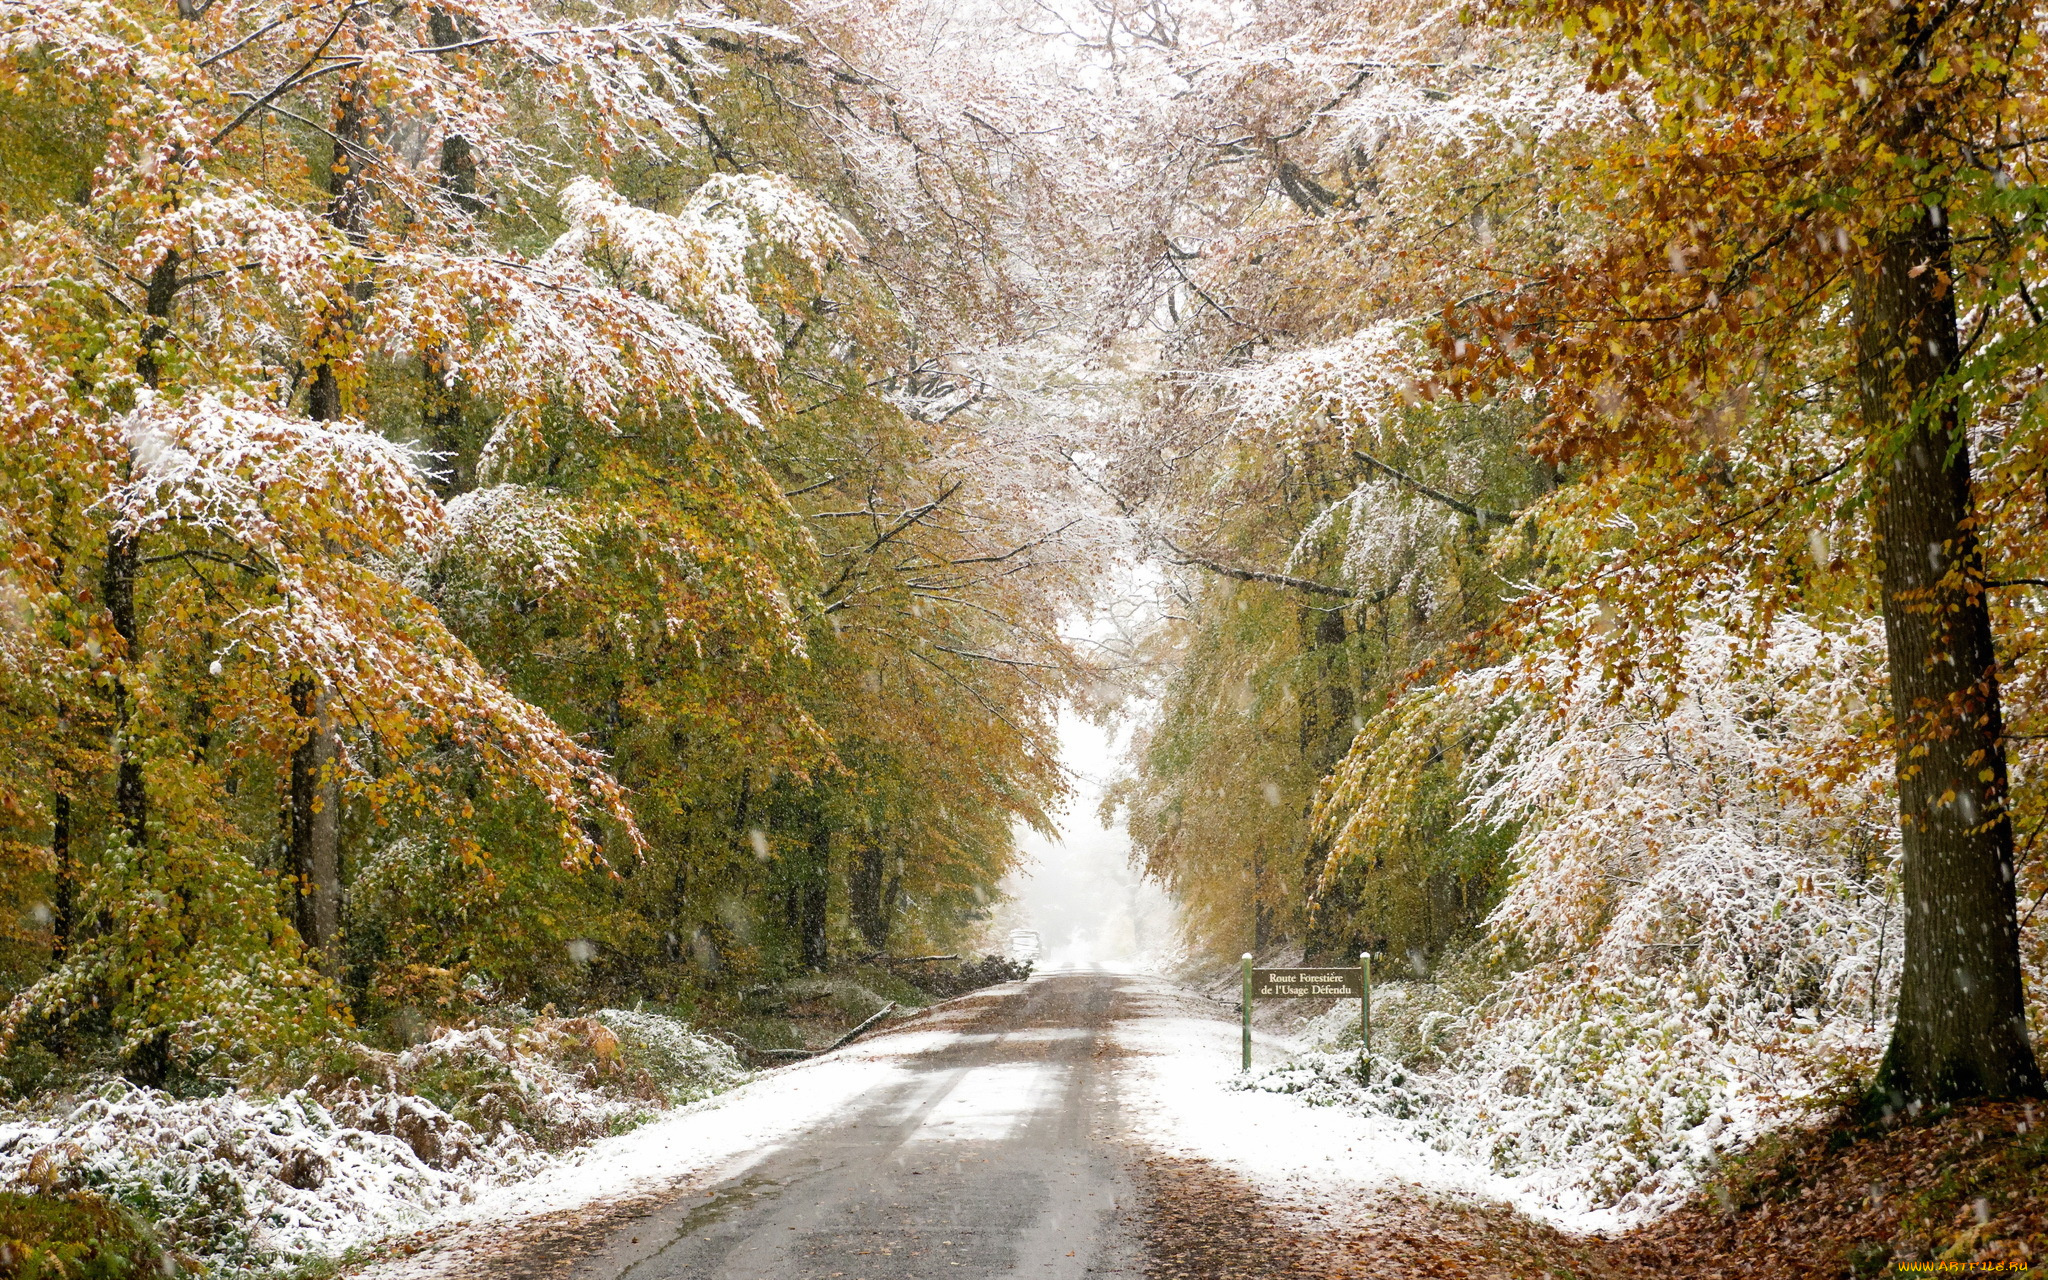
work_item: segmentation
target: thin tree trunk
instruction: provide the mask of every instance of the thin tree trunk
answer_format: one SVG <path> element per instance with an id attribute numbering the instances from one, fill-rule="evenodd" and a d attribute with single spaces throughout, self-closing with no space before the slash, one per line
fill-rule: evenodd
<path id="1" fill-rule="evenodd" d="M 1300 615 L 1307 659 L 1300 731 L 1302 756 L 1315 776 L 1326 774 L 1347 751 L 1354 730 L 1355 702 L 1346 650 L 1347 624 L 1343 611 L 1304 608 Z M 1351 941 L 1356 929 L 1357 902 L 1341 886 L 1319 896 L 1317 891 L 1330 851 L 1328 841 L 1309 835 L 1303 867 L 1307 924 L 1304 939 L 1304 958 L 1340 957 L 1352 950 Z"/>
<path id="2" fill-rule="evenodd" d="M 428 446 L 436 456 L 433 486 L 444 499 L 470 490 L 475 486 L 474 465 L 468 457 L 463 436 L 465 392 L 441 348 L 431 345 L 422 354 L 422 419 Z M 458 207 L 473 214 L 480 211 L 485 203 L 477 196 L 478 174 L 474 150 L 468 138 L 452 131 L 444 133 L 439 150 L 439 167 L 442 187 Z M 429 15 L 430 38 L 437 48 L 458 44 L 462 35 L 452 15 L 437 7 Z"/>
<path id="3" fill-rule="evenodd" d="M 290 853 L 295 884 L 294 923 L 304 944 L 313 952 L 320 969 L 331 973 L 338 965 L 337 945 L 340 929 L 339 798 L 335 775 L 335 738 L 324 698 L 313 678 L 303 677 L 294 680 L 290 689 L 294 711 L 312 726 L 292 756 L 290 775 Z"/>
<path id="4" fill-rule="evenodd" d="M 71 845 L 72 839 L 71 798 L 67 792 L 59 791 L 54 795 L 52 847 L 54 867 L 54 918 L 55 956 L 60 959 L 69 954 L 75 925 L 75 895 Z"/>
<path id="5" fill-rule="evenodd" d="M 132 720 L 127 673 L 135 668 L 139 656 L 138 625 L 134 595 L 139 559 L 139 539 L 131 532 L 118 529 L 109 536 L 101 596 L 115 630 L 124 642 L 123 664 L 112 685 L 115 724 L 114 749 L 116 760 L 116 814 L 131 846 L 140 849 L 147 839 L 147 797 L 141 762 L 131 740 Z"/>
<path id="6" fill-rule="evenodd" d="M 54 940 L 53 959 L 61 960 L 69 954 L 75 922 L 75 875 L 72 850 L 73 821 L 70 785 L 76 781 L 59 762 L 54 770 L 51 849 L 53 873 L 54 918 L 52 923 Z M 57 724 L 68 740 L 69 706 L 61 698 L 55 706 Z M 51 580 L 61 588 L 67 579 L 67 559 L 60 553 Z"/>
<path id="7" fill-rule="evenodd" d="M 886 854 L 879 844 L 872 841 L 853 851 L 847 879 L 849 913 L 855 925 L 870 948 L 878 953 L 886 952 L 891 922 L 885 899 L 886 877 Z"/>
<path id="8" fill-rule="evenodd" d="M 118 524 L 109 532 L 102 582 L 102 600 L 114 629 L 123 641 L 122 660 L 111 683 L 114 715 L 113 750 L 116 762 L 115 817 L 131 848 L 141 854 L 146 850 L 148 799 L 141 761 L 134 748 L 128 674 L 137 669 L 140 656 L 138 617 L 135 602 L 135 582 L 140 563 L 140 537 Z M 144 313 L 149 319 L 143 328 L 136 368 L 142 384 L 153 391 L 162 377 L 156 349 L 170 333 L 167 321 L 178 289 L 177 273 L 182 261 L 177 250 L 169 250 L 154 268 L 145 290 Z M 141 1040 L 126 1056 L 123 1073 L 134 1083 L 159 1087 L 168 1076 L 170 1065 L 168 1029 L 162 1029 Z M 134 459 L 132 448 L 124 465 L 124 478 L 132 478 Z"/>
<path id="9" fill-rule="evenodd" d="M 786 929 L 797 945 L 799 962 L 806 970 L 822 970 L 828 962 L 827 914 L 829 887 L 831 829 L 815 794 L 793 796 L 785 811 L 807 837 L 801 851 L 791 850 L 781 858 L 782 904 Z"/>
<path id="10" fill-rule="evenodd" d="M 1261 848 L 1254 845 L 1248 866 L 1249 892 L 1251 909 L 1250 936 L 1247 949 L 1255 954 L 1263 953 L 1266 939 L 1264 914 L 1261 893 L 1263 886 L 1263 861 Z"/>
<path id="11" fill-rule="evenodd" d="M 293 754 L 290 771 L 289 844 L 295 891 L 293 920 L 318 969 L 332 976 L 338 973 L 342 891 L 339 840 L 338 742 L 326 694 L 314 676 L 302 675 L 292 680 L 292 708 L 307 726 L 306 735 Z M 359 150 L 368 137 L 361 82 L 352 79 L 341 85 L 335 109 L 334 139 L 328 171 L 329 222 L 355 243 L 363 243 L 366 194 L 361 187 Z M 344 416 L 341 387 L 333 359 L 324 359 L 314 368 L 307 411 L 315 421 L 332 421 Z M 327 343 L 339 347 L 351 318 L 345 315 L 329 317 Z"/>
<path id="12" fill-rule="evenodd" d="M 147 792 L 140 759 L 133 747 L 128 673 L 136 668 L 140 655 L 135 583 L 140 561 L 140 537 L 117 523 L 109 534 L 102 583 L 102 600 L 111 622 L 124 644 L 123 660 L 112 682 L 114 718 L 113 748 L 116 761 L 115 809 L 118 821 L 133 848 L 142 849 L 147 837 Z M 161 372 L 156 349 L 169 332 L 167 322 L 178 287 L 177 274 L 182 259 L 176 250 L 169 250 L 154 268 L 145 290 L 144 313 L 149 319 L 141 334 L 141 349 L 136 365 L 141 382 L 152 391 L 158 387 Z M 124 478 L 133 473 L 133 452 L 124 466 Z"/>
<path id="13" fill-rule="evenodd" d="M 830 829 L 820 816 L 811 830 L 804 861 L 795 890 L 796 910 L 802 965 L 812 971 L 824 969 L 829 962 L 827 916 L 830 869 Z"/>
<path id="14" fill-rule="evenodd" d="M 1893 1102 L 2038 1093 L 2042 1079 L 2026 1033 L 2015 906 L 2014 855 L 1996 663 L 1974 523 L 1971 463 L 1954 400 L 1936 398 L 1959 357 L 1948 230 L 1939 215 L 1922 212 L 1883 244 L 1856 294 L 1857 354 L 1862 410 L 1868 431 L 1896 448 L 1884 452 L 1874 512 L 1889 663 L 1903 847 L 1904 961 L 1894 1033 L 1879 1075 L 1879 1089 Z"/>

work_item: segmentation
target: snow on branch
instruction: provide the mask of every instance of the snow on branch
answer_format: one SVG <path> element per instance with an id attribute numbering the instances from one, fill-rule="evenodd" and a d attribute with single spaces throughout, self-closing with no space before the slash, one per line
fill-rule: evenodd
<path id="1" fill-rule="evenodd" d="M 1383 320 L 1333 343 L 1283 355 L 1249 369 L 1224 375 L 1223 386 L 1233 396 L 1241 430 L 1268 432 L 1305 417 L 1337 425 L 1347 444 L 1366 443 L 1374 449 L 1395 437 L 1388 428 L 1401 412 L 1424 402 L 1430 366 L 1412 322 Z"/>
<path id="2" fill-rule="evenodd" d="M 328 553 L 314 549 L 331 540 L 352 551 L 389 555 L 424 552 L 444 515 L 424 481 L 415 451 L 350 420 L 323 422 L 287 416 L 202 393 L 175 399 L 144 390 L 121 426 L 133 460 L 133 479 L 113 491 L 108 500 L 125 527 L 137 533 L 174 526 L 220 534 L 275 562 Z"/>
<path id="3" fill-rule="evenodd" d="M 633 206 L 596 178 L 578 177 L 563 189 L 562 200 L 573 226 L 544 256 L 546 262 L 585 258 L 607 249 L 623 257 L 653 294 L 678 311 L 702 316 L 713 330 L 748 358 L 771 363 L 779 354 L 779 342 L 752 300 L 745 255 L 758 243 L 781 244 L 817 271 L 854 245 L 853 231 L 831 211 L 780 176 L 720 174 L 707 180 L 676 215 Z"/>
<path id="4" fill-rule="evenodd" d="M 574 862 L 597 854 L 578 820 L 594 807 L 612 817 L 636 849 L 642 841 L 623 790 L 607 771 L 603 757 L 573 740 L 546 713 L 508 692 L 449 631 L 431 606 L 389 576 L 343 560 L 306 566 L 280 580 L 282 601 L 245 610 L 228 621 L 229 648 L 254 655 L 275 671 L 308 671 L 322 683 L 342 720 L 378 740 L 394 757 L 405 758 L 442 739 L 475 752 L 494 777 L 531 787 L 559 817 L 558 838 Z"/>
<path id="5" fill-rule="evenodd" d="M 427 602 L 378 566 L 380 561 L 430 556 L 445 544 L 446 514 L 423 480 L 416 452 L 353 422 L 314 422 L 195 393 L 178 400 L 146 392 L 123 424 L 134 477 L 111 493 L 108 503 L 129 530 L 225 539 L 241 548 L 244 568 L 270 575 L 278 601 L 242 609 L 224 622 L 223 657 L 254 656 L 273 677 L 309 675 L 323 686 L 343 716 L 401 759 L 441 736 L 477 751 L 494 775 L 532 787 L 560 816 L 564 846 L 587 853 L 590 842 L 575 820 L 594 804 L 639 840 L 624 795 L 597 754 L 572 741 L 545 713 L 514 696 L 488 674 Z M 463 524 L 473 532 L 497 505 L 501 534 L 507 507 L 532 512 L 544 500 L 500 497 L 468 503 Z M 552 566 L 563 574 L 573 567 L 573 551 Z M 559 540 L 543 532 L 540 541 L 560 554 Z"/>
<path id="6" fill-rule="evenodd" d="M 422 569 L 429 574 L 452 560 L 474 558 L 491 566 L 499 579 L 512 582 L 541 595 L 570 583 L 580 566 L 585 523 L 563 495 L 519 484 L 498 484 L 459 495 L 447 504 L 447 522 L 422 561 Z"/>
<path id="7" fill-rule="evenodd" d="M 815 272 L 855 246 L 853 231 L 829 209 L 776 175 L 713 177 L 674 214 L 633 206 L 595 177 L 576 177 L 560 193 L 572 225 L 535 259 L 458 255 L 427 249 L 394 253 L 379 264 L 380 285 L 367 331 L 370 340 L 396 355 L 431 348 L 445 374 L 509 407 L 485 451 L 482 470 L 496 474 L 546 405 L 564 397 L 593 419 L 612 420 L 693 396 L 750 426 L 760 423 L 760 409 L 721 349 L 768 367 L 780 357 L 779 340 L 754 301 L 747 255 L 764 246 L 786 248 Z"/>

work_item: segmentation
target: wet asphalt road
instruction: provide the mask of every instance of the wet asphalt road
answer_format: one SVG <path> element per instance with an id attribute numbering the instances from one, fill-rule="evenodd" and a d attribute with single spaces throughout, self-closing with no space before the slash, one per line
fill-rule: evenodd
<path id="1" fill-rule="evenodd" d="M 1079 1280 L 1083 1277 L 1141 1276 L 1128 1153 L 1116 1142 L 1109 1085 L 1112 1023 L 1118 978 L 1101 974 L 1055 974 L 968 1001 L 973 1019 L 946 1024 L 965 1035 L 906 1060 L 910 1079 L 864 1099 L 857 1110 L 768 1156 L 726 1184 L 689 1194 L 620 1230 L 599 1254 L 574 1272 L 576 1280 Z"/>

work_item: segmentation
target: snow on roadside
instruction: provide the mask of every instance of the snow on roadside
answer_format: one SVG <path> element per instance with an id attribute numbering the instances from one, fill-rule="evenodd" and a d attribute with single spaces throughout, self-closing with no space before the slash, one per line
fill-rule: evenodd
<path id="1" fill-rule="evenodd" d="M 1613 1211 L 1596 1208 L 1588 1198 L 1504 1176 L 1433 1147 L 1397 1118 L 1361 1114 L 1342 1107 L 1314 1105 L 1299 1095 L 1242 1088 L 1239 1024 L 1211 1001 L 1165 982 L 1133 979 L 1124 988 L 1135 1016 L 1119 1024 L 1117 1042 L 1130 1054 L 1121 1067 L 1118 1091 L 1120 1110 L 1136 1134 L 1164 1152 L 1194 1156 L 1234 1171 L 1280 1207 L 1335 1216 L 1348 1206 L 1365 1212 L 1374 1194 L 1405 1190 L 1505 1202 L 1531 1217 L 1576 1233 L 1608 1230 L 1620 1225 Z M 1254 1031 L 1254 1072 L 1291 1060 L 1298 1045 Z"/>
<path id="2" fill-rule="evenodd" d="M 633 1131 L 588 1144 L 527 1178 L 479 1193 L 472 1202 L 440 1213 L 431 1225 L 448 1229 L 428 1250 L 357 1272 L 358 1280 L 428 1280 L 432 1277 L 472 1274 L 477 1254 L 502 1242 L 505 1223 L 621 1199 L 688 1181 L 720 1181 L 739 1174 L 807 1130 L 849 1109 L 858 1097 L 895 1084 L 910 1075 L 905 1059 L 957 1040 L 942 1013 L 899 1032 L 882 1034 L 829 1055 L 779 1068 L 727 1092 L 671 1112 Z"/>

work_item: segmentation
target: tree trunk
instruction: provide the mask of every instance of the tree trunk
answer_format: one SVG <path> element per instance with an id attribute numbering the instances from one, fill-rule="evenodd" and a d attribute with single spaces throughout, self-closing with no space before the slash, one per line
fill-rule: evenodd
<path id="1" fill-rule="evenodd" d="M 828 910 L 830 829 L 820 817 L 812 824 L 804 854 L 792 871 L 788 892 L 788 920 L 799 943 L 800 961 L 805 970 L 823 970 L 828 962 Z"/>
<path id="2" fill-rule="evenodd" d="M 294 922 L 304 944 L 313 952 L 317 966 L 331 975 L 338 969 L 337 943 L 340 930 L 339 799 L 334 757 L 335 740 L 324 697 L 313 679 L 302 677 L 291 683 L 293 710 L 312 725 L 292 756 L 290 775 L 290 855 L 295 885 Z"/>
<path id="3" fill-rule="evenodd" d="M 109 533 L 102 582 L 102 600 L 112 625 L 125 644 L 122 660 L 111 684 L 114 716 L 113 748 L 116 761 L 116 816 L 132 847 L 140 850 L 147 839 L 147 797 L 141 762 L 131 743 L 131 715 L 127 673 L 135 669 L 139 655 L 139 631 L 135 600 L 135 581 L 140 562 L 139 536 L 117 525 Z M 153 270 L 145 291 L 144 310 L 148 320 L 141 333 L 141 350 L 136 363 L 138 377 L 148 389 L 157 389 L 161 373 L 155 350 L 169 332 L 167 322 L 178 287 L 177 274 L 182 259 L 176 250 L 169 250 Z M 132 476 L 133 453 L 123 471 Z"/>
<path id="4" fill-rule="evenodd" d="M 51 847 L 53 874 L 53 958 L 60 960 L 68 955 L 75 926 L 75 879 L 72 858 L 73 819 L 70 787 L 75 781 L 60 762 L 54 771 L 57 775 L 53 794 Z M 61 698 L 55 708 L 58 730 L 68 738 L 69 708 Z M 59 556 L 51 581 L 61 586 L 67 578 L 65 559 Z"/>
<path id="5" fill-rule="evenodd" d="M 475 486 L 474 465 L 467 455 L 463 434 L 465 393 L 439 346 L 429 346 L 422 354 L 422 419 L 428 446 L 434 455 L 433 485 L 443 499 L 471 490 Z M 439 150 L 440 185 L 458 207 L 473 214 L 483 209 L 485 202 L 477 196 L 478 174 L 474 151 L 469 139 L 457 133 L 444 133 Z M 430 41 L 439 48 L 460 42 L 462 34 L 453 16 L 437 7 L 429 15 Z"/>
<path id="6" fill-rule="evenodd" d="M 71 848 L 72 826 L 71 800 L 68 793 L 60 791 L 54 797 L 52 847 L 54 870 L 54 909 L 53 932 L 55 940 L 55 956 L 61 959 L 69 954 L 75 924 L 75 895 Z"/>
<path id="7" fill-rule="evenodd" d="M 1251 949 L 1255 954 L 1264 952 L 1274 941 L 1274 914 L 1266 896 L 1266 874 L 1264 848 L 1254 847 L 1251 863 L 1251 885 L 1253 916 L 1252 944 Z"/>
<path id="8" fill-rule="evenodd" d="M 1877 1083 L 1893 1103 L 2038 1093 L 2042 1081 L 2025 1026 L 2014 890 L 2014 855 L 1996 663 L 1974 522 L 1970 458 L 1955 403 L 1940 386 L 1959 358 L 1946 221 L 1923 211 L 1878 246 L 1875 263 L 1856 288 L 1857 368 L 1865 427 L 1883 446 L 1874 516 L 1887 642 L 1903 847 L 1904 957 L 1895 1028 Z"/>
<path id="9" fill-rule="evenodd" d="M 116 781 L 115 794 L 117 816 L 131 846 L 139 850 L 147 839 L 147 793 L 140 760 L 131 741 L 131 709 L 126 672 L 134 669 L 139 652 L 137 618 L 134 595 L 136 574 L 139 566 L 139 539 L 132 533 L 118 529 L 109 536 L 102 594 L 112 625 L 125 643 L 121 673 L 115 676 L 112 686 L 115 728 Z"/>
<path id="10" fill-rule="evenodd" d="M 1301 754 L 1310 771 L 1320 778 L 1344 756 L 1354 732 L 1355 698 L 1352 690 L 1346 644 L 1348 627 L 1342 610 L 1302 609 L 1301 616 L 1306 666 L 1300 735 Z M 1310 835 L 1303 863 L 1306 922 L 1303 959 L 1340 958 L 1354 951 L 1357 905 L 1355 896 L 1339 885 L 1320 895 L 1316 892 L 1330 852 L 1328 841 Z"/>
<path id="11" fill-rule="evenodd" d="M 294 752 L 290 765 L 289 844 L 295 888 L 294 922 L 318 969 L 332 976 L 338 973 L 342 886 L 339 850 L 338 742 L 326 695 L 315 676 L 299 675 L 290 685 L 293 709 L 307 725 L 306 735 Z M 359 149 L 367 138 L 367 120 L 359 81 L 344 82 L 335 107 L 334 138 L 328 169 L 329 221 L 353 242 L 363 243 L 366 193 L 361 189 Z M 308 398 L 308 415 L 316 421 L 334 421 L 343 416 L 342 394 L 334 362 L 323 359 L 315 368 Z M 346 315 L 329 317 L 329 342 L 338 345 L 350 319 Z"/>
<path id="12" fill-rule="evenodd" d="M 124 642 L 121 662 L 111 683 L 114 717 L 113 750 L 116 762 L 115 816 L 132 849 L 141 854 L 147 843 L 147 791 L 141 763 L 131 740 L 133 728 L 127 674 L 136 669 L 140 654 L 135 582 L 140 565 L 140 538 L 117 525 L 109 534 L 102 583 L 102 600 L 114 628 Z M 161 369 L 155 352 L 169 333 L 168 321 L 178 288 L 177 274 L 182 258 L 176 249 L 168 250 L 153 270 L 145 291 L 144 312 L 148 319 L 142 331 L 136 369 L 144 386 L 154 391 L 159 385 Z M 164 1083 L 170 1064 L 168 1029 L 160 1029 L 138 1042 L 123 1062 L 124 1075 L 136 1084 L 154 1087 Z M 132 449 L 123 471 L 132 478 L 134 460 Z"/>
<path id="13" fill-rule="evenodd" d="M 891 925 L 890 903 L 886 899 L 886 854 L 878 844 L 870 843 L 853 852 L 847 880 L 849 912 L 855 925 L 870 948 L 877 953 L 886 952 Z"/>

